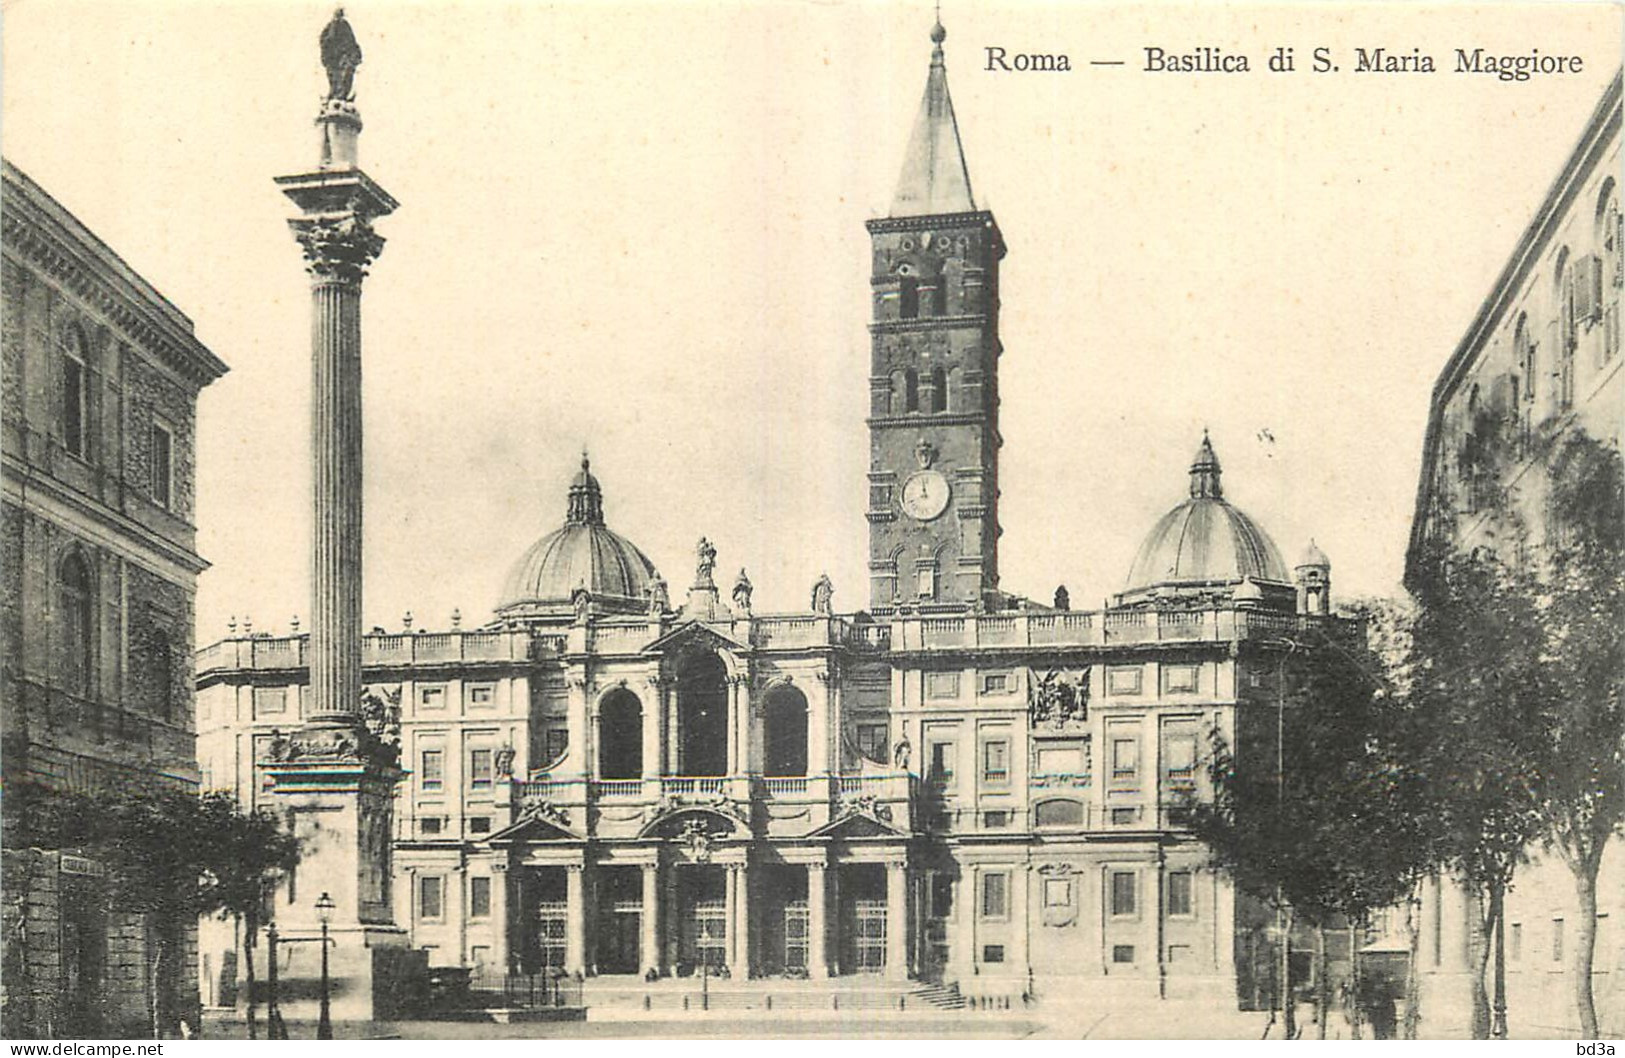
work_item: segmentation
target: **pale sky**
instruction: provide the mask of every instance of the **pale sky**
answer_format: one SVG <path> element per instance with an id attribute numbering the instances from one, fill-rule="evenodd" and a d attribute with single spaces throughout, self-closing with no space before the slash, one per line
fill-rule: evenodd
<path id="1" fill-rule="evenodd" d="M 390 242 L 365 286 L 366 624 L 444 627 L 454 606 L 470 626 L 487 618 L 509 564 L 564 517 L 565 488 L 585 444 L 604 488 L 609 525 L 644 549 L 680 593 L 701 533 L 716 543 L 720 581 L 747 567 L 760 611 L 805 608 L 811 583 L 827 570 L 841 610 L 866 604 L 867 218 L 885 214 L 927 71 L 931 3 L 824 2 L 639 4 L 406 3 L 358 0 L 345 6 L 366 56 L 357 78 L 363 168 L 403 204 L 378 226 Z M 1620 58 L 1620 9 L 1604 5 L 1121 6 L 945 0 L 948 72 L 978 206 L 993 209 L 1010 248 L 1002 276 L 1002 586 L 1044 600 L 1063 581 L 1080 607 L 1119 590 L 1141 536 L 1186 490 L 1185 468 L 1206 424 L 1223 463 L 1227 497 L 1260 521 L 1292 564 L 1312 535 L 1331 558 L 1338 596 L 1397 591 L 1431 386 L 1577 138 Z M 4 4 L 4 151 L 192 318 L 201 339 L 233 369 L 201 397 L 199 489 L 199 643 L 223 636 L 230 614 L 277 632 L 308 613 L 308 286 L 273 177 L 315 167 L 313 116 L 324 87 L 315 42 L 331 4 L 11 1 Z M 1453 73 L 1455 48 L 1582 55 L 1584 73 L 1515 83 Z M 1146 73 L 1143 48 L 1189 51 L 1204 44 L 1251 58 L 1249 75 Z M 1353 47 L 1433 54 L 1434 75 L 1353 74 Z M 986 72 L 985 47 L 1067 53 L 1072 73 Z M 1276 76 L 1261 69 L 1275 46 L 1293 46 L 1301 72 Z M 1307 73 L 1314 46 L 1331 46 L 1341 74 Z"/>

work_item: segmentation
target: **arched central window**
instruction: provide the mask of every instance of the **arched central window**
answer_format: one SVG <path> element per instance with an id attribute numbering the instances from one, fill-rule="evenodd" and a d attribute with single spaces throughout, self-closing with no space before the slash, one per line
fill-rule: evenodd
<path id="1" fill-rule="evenodd" d="M 917 370 L 911 367 L 904 371 L 904 404 L 906 412 L 916 412 L 920 410 L 919 399 L 919 375 Z"/>
<path id="2" fill-rule="evenodd" d="M 75 694 L 88 695 L 91 689 L 93 666 L 93 592 L 89 568 L 82 554 L 74 551 L 64 559 L 59 569 L 58 596 L 58 631 L 60 639 L 59 670 L 62 687 Z"/>
<path id="3" fill-rule="evenodd" d="M 792 687 L 781 687 L 772 691 L 767 698 L 764 721 L 764 741 L 765 757 L 763 774 L 770 777 L 803 776 L 807 774 L 808 756 L 808 711 L 806 699 L 800 691 Z"/>
<path id="4" fill-rule="evenodd" d="M 1625 279 L 1625 260 L 1622 256 L 1622 243 L 1625 239 L 1621 216 L 1617 183 L 1609 179 L 1599 197 L 1596 242 L 1600 250 L 1604 335 L 1598 358 L 1599 364 L 1608 362 L 1618 353 L 1620 345 L 1620 291 Z"/>
<path id="5" fill-rule="evenodd" d="M 679 668 L 676 692 L 678 699 L 678 770 L 685 776 L 724 776 L 727 770 L 728 710 L 726 669 L 720 658 L 710 653 L 698 653 L 685 658 Z"/>
<path id="6" fill-rule="evenodd" d="M 1578 342 L 1578 323 L 1576 309 L 1575 270 L 1570 252 L 1565 248 L 1560 255 L 1556 283 L 1558 345 L 1557 354 L 1556 402 L 1559 410 L 1566 410 L 1573 405 L 1575 352 Z"/>
<path id="7" fill-rule="evenodd" d="M 640 700 L 630 691 L 622 689 L 613 692 L 601 702 L 599 712 L 599 776 L 604 779 L 633 779 L 642 776 L 642 710 Z"/>
<path id="8" fill-rule="evenodd" d="M 931 372 L 932 388 L 931 411 L 935 413 L 943 413 L 949 411 L 948 386 L 948 373 L 943 367 L 934 367 Z"/>

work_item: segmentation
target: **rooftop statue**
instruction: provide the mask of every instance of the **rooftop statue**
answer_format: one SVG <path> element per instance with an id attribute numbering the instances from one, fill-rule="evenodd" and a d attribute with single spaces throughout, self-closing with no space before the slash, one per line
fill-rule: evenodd
<path id="1" fill-rule="evenodd" d="M 346 101 L 353 99 L 353 85 L 356 68 L 362 63 L 362 52 L 341 7 L 336 9 L 332 18 L 320 35 L 321 58 L 329 83 L 328 99 Z"/>

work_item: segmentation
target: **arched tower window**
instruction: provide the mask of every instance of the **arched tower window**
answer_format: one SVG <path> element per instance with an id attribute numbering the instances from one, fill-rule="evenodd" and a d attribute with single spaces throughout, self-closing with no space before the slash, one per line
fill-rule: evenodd
<path id="1" fill-rule="evenodd" d="M 601 702 L 599 710 L 599 776 L 605 780 L 639 778 L 642 774 L 642 728 L 643 720 L 641 702 L 631 691 L 621 689 L 613 692 Z"/>
<path id="2" fill-rule="evenodd" d="M 932 401 L 931 412 L 942 413 L 949 411 L 948 386 L 948 372 L 942 367 L 932 368 L 931 376 L 932 382 Z"/>
<path id="3" fill-rule="evenodd" d="M 148 711 L 155 716 L 167 719 L 171 714 L 174 703 L 174 652 L 168 636 L 158 629 L 151 629 L 146 636 L 144 666 L 146 673 L 145 679 L 148 698 Z"/>
<path id="4" fill-rule="evenodd" d="M 1556 373 L 1556 401 L 1558 409 L 1566 410 L 1572 407 L 1574 391 L 1574 361 L 1578 338 L 1575 280 L 1573 261 L 1568 249 L 1564 248 L 1560 255 L 1556 278 L 1557 323 L 1558 341 Z"/>
<path id="5" fill-rule="evenodd" d="M 1596 239 L 1602 262 L 1601 274 L 1604 332 L 1603 342 L 1598 353 L 1599 363 L 1607 363 L 1618 353 L 1620 345 L 1620 292 L 1625 280 L 1625 259 L 1622 254 L 1625 231 L 1622 227 L 1618 186 L 1611 178 L 1606 182 L 1599 198 Z"/>
<path id="6" fill-rule="evenodd" d="M 728 702 L 725 666 L 719 657 L 711 653 L 697 653 L 687 657 L 680 663 L 676 690 L 678 703 L 678 767 L 681 774 L 688 776 L 722 776 L 726 774 L 728 737 Z"/>
<path id="7" fill-rule="evenodd" d="M 764 721 L 764 743 L 765 757 L 763 774 L 770 777 L 803 776 L 807 774 L 808 758 L 808 709 L 806 699 L 798 689 L 791 687 L 781 687 L 772 691 L 767 698 Z"/>
<path id="8" fill-rule="evenodd" d="M 61 400 L 59 425 L 63 445 L 70 454 L 82 458 L 88 458 L 90 396 L 88 344 L 82 330 L 76 323 L 65 328 L 61 336 Z"/>
<path id="9" fill-rule="evenodd" d="M 931 315 L 936 316 L 947 316 L 947 275 L 938 275 L 935 285 L 931 290 Z"/>
<path id="10" fill-rule="evenodd" d="M 59 669 L 61 685 L 73 694 L 86 695 L 90 693 L 94 668 L 94 594 L 89 566 L 81 553 L 74 551 L 63 560 L 59 569 L 58 584 L 58 632 L 60 639 Z"/>
<path id="11" fill-rule="evenodd" d="M 907 368 L 904 373 L 904 403 L 906 412 L 919 412 L 919 376 L 917 370 L 913 368 Z"/>

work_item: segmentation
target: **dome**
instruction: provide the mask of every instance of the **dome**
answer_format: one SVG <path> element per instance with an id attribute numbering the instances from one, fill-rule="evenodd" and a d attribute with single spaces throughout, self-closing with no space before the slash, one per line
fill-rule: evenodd
<path id="1" fill-rule="evenodd" d="M 1297 567 L 1330 567 L 1329 559 L 1311 537 L 1310 542 L 1297 563 Z"/>
<path id="2" fill-rule="evenodd" d="M 1190 469 L 1190 497 L 1160 519 L 1142 543 L 1130 571 L 1126 590 L 1130 592 L 1158 586 L 1190 587 L 1239 583 L 1245 579 L 1289 585 L 1290 577 L 1274 542 L 1250 517 L 1223 499 L 1220 464 L 1205 433 Z"/>
<path id="3" fill-rule="evenodd" d="M 601 489 L 584 454 L 580 470 L 570 486 L 565 525 L 538 540 L 517 561 L 506 578 L 497 609 L 503 611 L 519 610 L 559 613 L 570 611 L 575 593 L 584 588 L 596 601 L 613 610 L 644 610 L 651 585 L 659 576 L 652 562 L 631 542 L 608 529 L 603 521 Z"/>

